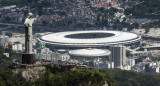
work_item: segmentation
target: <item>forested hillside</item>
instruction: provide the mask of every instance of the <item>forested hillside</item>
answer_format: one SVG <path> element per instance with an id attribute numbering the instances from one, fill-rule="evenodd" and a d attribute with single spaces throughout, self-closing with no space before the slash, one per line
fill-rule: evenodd
<path id="1" fill-rule="evenodd" d="M 77 69 L 73 71 L 67 71 L 59 72 L 56 70 L 54 70 L 58 72 L 53 73 L 52 74 L 51 70 L 46 70 L 45 74 L 43 74 L 40 78 L 33 82 L 30 81 L 26 82 L 21 79 L 21 78 L 11 72 L 13 71 L 9 69 L 5 70 L 2 70 L 0 67 L 0 86 L 103 86 L 104 84 L 108 84 L 110 86 L 117 86 L 113 81 L 109 75 L 104 71 L 95 70 L 81 69 Z"/>
<path id="2" fill-rule="evenodd" d="M 141 2 L 136 5 L 130 8 L 128 8 L 125 10 L 125 14 L 130 15 L 128 14 L 137 15 L 160 15 L 160 4 L 159 6 L 160 0 L 137 0 L 137 1 Z"/>
<path id="3" fill-rule="evenodd" d="M 4 48 L 0 46 L 0 67 L 5 68 L 6 68 L 10 65 L 12 64 L 12 60 L 14 59 L 21 60 L 21 53 L 17 53 L 14 51 L 13 51 L 11 47 L 9 48 L 5 48 L 4 50 Z M 2 53 L 9 53 L 9 57 L 7 57 Z"/>
<path id="4" fill-rule="evenodd" d="M 109 73 L 109 74 L 112 78 L 117 84 L 119 86 L 160 86 L 160 77 L 159 77 L 160 75 L 158 74 L 153 74 L 143 73 L 139 73 L 131 71 L 122 70 L 118 69 L 110 69 L 108 70 L 107 68 L 106 72 Z"/>

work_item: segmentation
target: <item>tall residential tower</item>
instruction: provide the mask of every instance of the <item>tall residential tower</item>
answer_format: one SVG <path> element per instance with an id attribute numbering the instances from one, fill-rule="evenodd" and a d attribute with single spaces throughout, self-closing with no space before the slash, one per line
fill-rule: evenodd
<path id="1" fill-rule="evenodd" d="M 114 66 L 117 67 L 121 67 L 126 65 L 126 47 L 125 46 L 121 46 L 117 45 L 119 46 L 112 46 L 111 48 L 111 52 L 110 61 L 114 62 Z"/>

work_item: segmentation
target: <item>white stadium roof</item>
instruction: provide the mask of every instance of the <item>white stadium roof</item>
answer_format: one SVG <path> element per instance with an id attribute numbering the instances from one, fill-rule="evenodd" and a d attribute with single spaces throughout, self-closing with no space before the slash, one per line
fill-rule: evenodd
<path id="1" fill-rule="evenodd" d="M 118 31 L 98 30 L 90 30 L 88 31 L 77 31 L 61 32 L 55 33 L 46 35 L 41 37 L 39 40 L 46 43 L 60 45 L 109 45 L 123 43 L 131 43 L 137 41 L 138 41 L 142 38 L 141 37 L 133 33 Z M 94 33 L 92 34 L 101 33 L 105 33 L 114 34 L 113 36 L 99 37 L 101 38 L 96 37 L 98 38 L 75 38 L 67 37 L 65 36 L 78 34 L 82 34 L 84 33 Z"/>
<path id="2" fill-rule="evenodd" d="M 105 56 L 109 56 L 111 52 L 109 50 L 97 49 L 87 48 L 89 49 L 80 49 L 68 51 L 70 52 L 68 53 L 72 56 L 79 56 L 82 57 L 80 56 L 85 57 L 96 57 Z"/>

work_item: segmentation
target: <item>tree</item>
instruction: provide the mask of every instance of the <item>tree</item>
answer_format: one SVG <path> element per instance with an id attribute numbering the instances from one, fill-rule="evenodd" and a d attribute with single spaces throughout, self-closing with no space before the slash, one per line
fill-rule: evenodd
<path id="1" fill-rule="evenodd" d="M 141 15 L 139 16 L 148 15 L 154 15 L 152 14 L 157 15 L 158 14 L 159 16 L 159 10 L 158 10 L 160 7 L 160 5 L 157 3 L 160 3 L 160 1 L 159 0 L 137 0 L 135 1 L 142 2 L 143 1 L 143 3 L 138 4 L 133 6 L 133 7 L 125 9 L 125 14 L 128 15 L 133 14 L 134 16 L 138 16 Z"/>
<path id="2" fill-rule="evenodd" d="M 119 86 L 160 86 L 160 81 L 159 83 L 160 78 L 159 75 L 155 74 L 143 73 L 138 73 L 133 71 L 129 71 L 117 69 L 106 69 L 105 71 L 110 74 L 113 79 L 117 84 Z"/>
<path id="3" fill-rule="evenodd" d="M 5 35 L 10 36 L 8 37 L 12 37 L 12 33 L 6 33 Z"/>
<path id="4" fill-rule="evenodd" d="M 56 72 L 52 73 L 49 71 L 46 72 L 43 76 L 38 79 L 35 83 L 36 86 L 46 85 L 51 86 L 56 86 L 54 85 L 59 86 L 88 86 L 90 84 L 92 86 L 103 86 L 106 80 L 109 86 L 116 86 L 116 85 L 112 80 L 110 76 L 104 71 L 100 70 L 99 72 L 99 70 L 95 70 L 81 69 L 77 69 L 73 71 L 63 71 L 62 73 L 60 72 Z"/>
<path id="5" fill-rule="evenodd" d="M 142 46 L 146 46 L 146 43 L 142 43 Z"/>
<path id="6" fill-rule="evenodd" d="M 145 33 L 147 34 L 150 30 L 150 28 L 145 28 Z"/>
<path id="7" fill-rule="evenodd" d="M 7 22 L 11 21 L 11 18 L 10 17 L 5 17 L 5 21 L 9 21 Z"/>
<path id="8" fill-rule="evenodd" d="M 139 28 L 139 24 L 138 23 L 134 23 L 131 25 L 135 28 Z"/>
<path id="9" fill-rule="evenodd" d="M 46 21 L 42 21 L 42 23 L 45 27 L 47 24 L 47 22 Z"/>

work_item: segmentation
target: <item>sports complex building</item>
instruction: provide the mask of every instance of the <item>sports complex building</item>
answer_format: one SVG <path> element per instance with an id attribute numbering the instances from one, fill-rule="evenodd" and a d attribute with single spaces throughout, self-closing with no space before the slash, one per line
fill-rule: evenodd
<path id="1" fill-rule="evenodd" d="M 59 32 L 55 33 L 46 35 L 38 39 L 40 42 L 45 43 L 47 43 L 45 44 L 53 49 L 73 49 L 90 48 L 100 48 L 100 49 L 104 48 L 104 49 L 114 45 L 119 45 L 130 46 L 131 48 L 135 48 L 139 46 L 141 38 L 142 37 L 138 35 L 133 33 L 118 31 L 100 30 L 90 30 L 86 31 L 77 31 Z"/>

